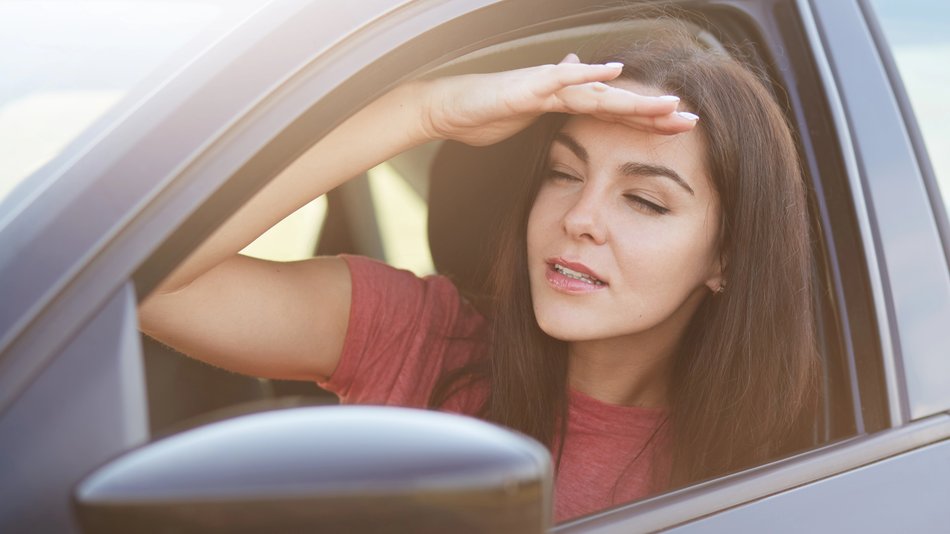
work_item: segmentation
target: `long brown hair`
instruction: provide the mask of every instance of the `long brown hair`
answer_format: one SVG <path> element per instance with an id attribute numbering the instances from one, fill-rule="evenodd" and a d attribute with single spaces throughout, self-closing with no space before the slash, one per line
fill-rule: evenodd
<path id="1" fill-rule="evenodd" d="M 671 474 L 662 486 L 673 487 L 751 466 L 788 451 L 800 423 L 808 419 L 815 402 L 817 365 L 811 272 L 812 258 L 805 189 L 794 140 L 784 114 L 761 77 L 726 53 L 706 48 L 683 28 L 665 29 L 599 58 L 594 62 L 619 61 L 625 65 L 621 77 L 681 97 L 680 109 L 696 112 L 707 149 L 705 162 L 722 210 L 720 239 L 727 289 L 723 294 L 708 296 L 697 310 L 675 354 L 670 395 Z M 545 171 L 547 149 L 563 118 L 547 117 L 523 134 L 534 139 L 534 155 L 521 165 L 528 176 L 520 202 L 499 240 L 491 279 L 489 325 L 486 359 L 440 378 L 429 403 L 440 407 L 463 376 L 485 378 L 490 386 L 482 417 L 522 432 L 558 450 L 557 435 L 564 439 L 567 417 L 567 344 L 541 332 L 532 309 L 526 250 L 527 217 Z"/>

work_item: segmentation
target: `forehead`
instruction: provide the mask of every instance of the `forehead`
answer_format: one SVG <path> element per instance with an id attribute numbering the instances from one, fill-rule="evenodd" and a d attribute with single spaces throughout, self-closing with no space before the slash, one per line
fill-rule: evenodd
<path id="1" fill-rule="evenodd" d="M 695 191 L 712 189 L 706 164 L 706 146 L 702 136 L 697 130 L 675 135 L 664 135 L 644 132 L 615 122 L 603 121 L 587 115 L 577 115 L 568 119 L 560 132 L 577 142 L 586 153 L 588 166 L 609 169 L 618 168 L 627 163 L 639 163 L 669 167 L 682 177 Z M 574 157 L 573 152 L 561 143 L 555 142 L 552 148 L 552 154 Z"/>

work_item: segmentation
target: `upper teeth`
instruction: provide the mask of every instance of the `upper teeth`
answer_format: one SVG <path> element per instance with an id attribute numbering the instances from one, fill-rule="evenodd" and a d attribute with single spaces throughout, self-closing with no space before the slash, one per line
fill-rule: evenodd
<path id="1" fill-rule="evenodd" d="M 554 264 L 553 267 L 557 272 L 565 276 L 589 283 L 595 285 L 603 285 L 603 282 L 591 276 L 573 270 L 558 264 Z"/>

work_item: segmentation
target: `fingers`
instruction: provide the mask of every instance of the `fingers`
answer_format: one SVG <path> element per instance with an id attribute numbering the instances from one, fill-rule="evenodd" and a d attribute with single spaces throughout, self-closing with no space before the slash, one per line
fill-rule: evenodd
<path id="1" fill-rule="evenodd" d="M 618 63 L 595 65 L 579 63 L 576 55 L 568 54 L 561 63 L 490 74 L 476 74 L 438 79 L 426 99 L 426 121 L 435 138 L 451 138 L 474 144 L 487 144 L 501 139 L 521 129 L 543 113 L 554 112 L 591 115 L 602 120 L 619 123 L 645 131 L 666 134 L 674 134 L 690 130 L 696 123 L 696 118 L 676 114 L 679 99 L 673 96 L 647 96 L 605 83 L 620 75 L 624 65 Z"/>
<path id="2" fill-rule="evenodd" d="M 565 109 L 559 111 L 594 114 L 601 113 L 611 113 L 652 116 L 669 114 L 677 110 L 679 99 L 673 95 L 653 96 L 646 96 L 621 88 L 615 87 L 599 82 L 571 86 L 558 91 L 555 96 L 565 105 Z"/>
<path id="3" fill-rule="evenodd" d="M 666 134 L 673 134 L 690 130 L 696 125 L 699 118 L 691 113 L 676 113 L 679 99 L 672 95 L 658 96 L 646 96 L 598 82 L 566 87 L 557 92 L 553 111 L 576 114 L 588 114 L 602 120 L 622 123 L 631 127 L 647 131 Z"/>
<path id="4" fill-rule="evenodd" d="M 598 64 L 585 64 L 571 61 L 576 55 L 570 54 L 558 65 L 548 65 L 531 69 L 532 82 L 535 86 L 533 90 L 537 96 L 547 96 L 567 87 L 594 82 L 608 81 L 617 77 L 622 72 L 622 64 L 618 63 Z"/>
<path id="5" fill-rule="evenodd" d="M 553 95 L 549 102 L 549 110 L 577 114 L 589 114 L 605 120 L 624 123 L 636 128 L 663 133 L 677 133 L 690 130 L 696 123 L 698 118 L 690 115 L 676 115 L 679 98 L 670 95 L 658 96 L 647 96 L 603 83 L 614 79 L 621 73 L 623 65 L 619 63 L 597 64 L 581 64 L 575 54 L 568 54 L 559 64 L 539 67 L 542 71 L 532 73 L 535 95 L 542 98 Z"/>
<path id="6" fill-rule="evenodd" d="M 648 132 L 671 135 L 688 131 L 694 128 L 698 122 L 699 118 L 695 115 L 687 112 L 675 112 L 667 115 L 652 117 L 638 117 L 634 118 L 626 117 L 604 117 L 604 120 L 612 120 L 633 128 Z"/>

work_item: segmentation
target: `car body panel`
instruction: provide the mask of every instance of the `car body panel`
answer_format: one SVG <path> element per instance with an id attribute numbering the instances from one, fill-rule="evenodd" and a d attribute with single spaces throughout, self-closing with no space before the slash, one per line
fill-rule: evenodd
<path id="1" fill-rule="evenodd" d="M 32 531 L 71 531 L 67 496 L 80 477 L 102 461 L 147 440 L 147 412 L 135 320 L 135 292 L 140 297 L 271 176 L 341 120 L 393 84 L 466 52 L 537 31 L 601 20 L 584 11 L 601 2 L 435 1 L 408 2 L 376 0 L 352 4 L 340 18 L 333 1 L 273 2 L 161 88 L 145 104 L 62 167 L 50 167 L 50 188 L 1 227 L 0 272 L 5 302 L 0 314 L 0 451 L 8 477 L 0 486 L 0 530 L 16 531 L 11 518 L 25 519 Z M 868 287 L 841 289 L 853 272 L 837 272 L 833 290 L 847 331 L 846 306 L 855 307 L 854 291 L 871 303 L 877 324 L 853 316 L 854 332 L 844 334 L 845 344 L 868 328 L 881 351 L 848 349 L 857 437 L 771 464 L 605 512 L 558 527 L 557 532 L 626 532 L 664 528 L 728 530 L 785 528 L 788 524 L 767 522 L 776 515 L 811 513 L 809 527 L 850 526 L 900 523 L 830 520 L 862 487 L 872 504 L 907 497 L 920 517 L 903 524 L 925 526 L 947 518 L 928 495 L 946 495 L 948 421 L 950 361 L 945 358 L 950 309 L 950 277 L 927 193 L 899 106 L 868 29 L 862 1 L 738 0 L 692 4 L 726 6 L 764 25 L 758 32 L 780 34 L 773 8 L 797 9 L 835 127 L 845 175 L 831 178 L 847 184 L 828 209 L 845 204 L 855 211 Z M 772 37 L 800 127 L 809 128 L 791 66 Z M 884 388 L 867 388 L 858 374 L 882 366 Z M 885 423 L 863 424 L 878 402 L 887 410 Z M 803 140 L 807 158 L 820 138 Z M 927 463 L 940 466 L 932 474 L 921 471 Z M 824 212 L 823 225 L 837 220 Z"/>
<path id="2" fill-rule="evenodd" d="M 0 532 L 69 532 L 75 529 L 69 507 L 73 487 L 90 468 L 148 440 L 148 418 L 134 288 L 127 282 L 67 345 L 0 420 L 0 473 L 4 474 L 0 488 Z"/>
<path id="3" fill-rule="evenodd" d="M 669 531 L 679 533 L 742 532 L 798 533 L 802 532 L 821 533 L 859 532 L 868 533 L 917 532 L 937 532 L 945 530 L 950 522 L 950 490 L 946 482 L 950 477 L 950 440 L 944 440 L 860 468 L 725 511 Z"/>

